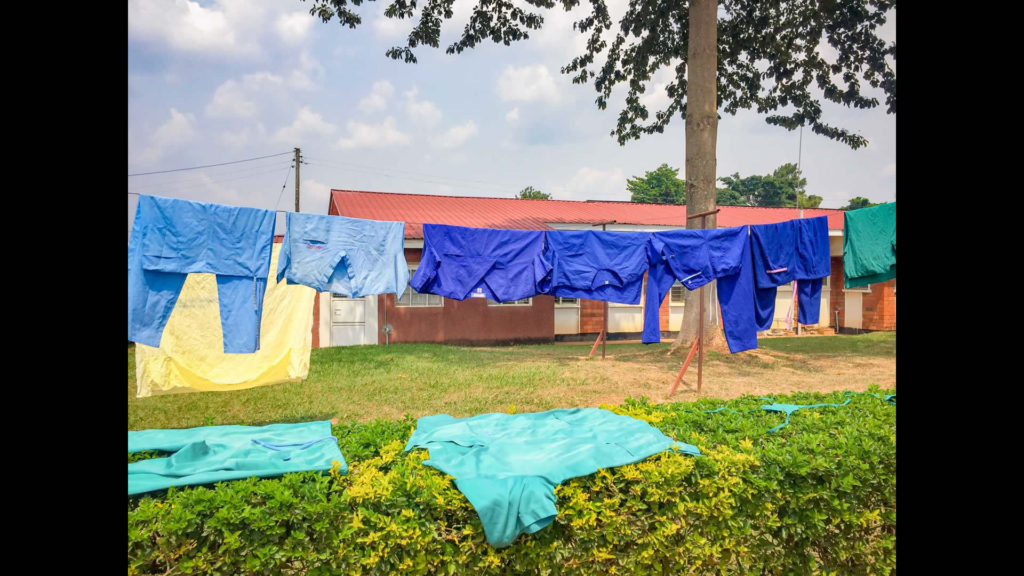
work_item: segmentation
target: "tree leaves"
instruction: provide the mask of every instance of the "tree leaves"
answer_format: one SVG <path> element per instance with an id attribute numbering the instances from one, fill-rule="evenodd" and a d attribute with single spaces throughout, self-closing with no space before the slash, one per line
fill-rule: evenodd
<path id="1" fill-rule="evenodd" d="M 884 93 L 887 113 L 896 114 L 896 44 L 879 39 L 877 32 L 896 5 L 895 0 L 720 0 L 718 30 L 718 109 L 732 115 L 749 108 L 766 115 L 765 122 L 791 130 L 808 125 L 812 131 L 856 149 L 869 144 L 865 137 L 826 121 L 822 113 L 822 101 L 863 109 L 880 106 L 879 99 L 864 94 L 865 84 Z M 623 83 L 628 88 L 612 134 L 621 145 L 645 134 L 661 133 L 673 118 L 686 116 L 686 81 L 689 28 L 689 4 L 672 0 L 631 0 L 613 35 L 612 21 L 605 0 L 589 0 L 589 14 L 573 22 L 573 31 L 587 36 L 586 49 L 560 69 L 576 84 L 591 84 L 597 94 L 595 105 L 605 110 L 616 86 Z M 544 21 L 542 14 L 515 5 L 509 0 L 478 0 L 460 37 L 445 49 L 447 54 L 457 54 L 488 40 L 506 45 L 529 38 L 529 31 L 541 29 Z M 429 0 L 419 8 L 415 0 L 392 0 L 384 12 L 387 17 L 416 20 L 404 46 L 391 47 L 385 54 L 394 59 L 416 64 L 414 49 L 422 45 L 438 48 L 443 21 L 453 18 L 453 0 Z M 335 16 L 343 27 L 354 28 L 363 22 L 351 7 L 361 6 L 364 0 L 313 0 L 309 13 L 328 23 Z M 651 111 L 641 99 L 653 86 L 653 74 L 666 68 L 673 72 L 665 88 L 669 103 L 663 109 Z M 538 8 L 572 10 L 581 0 L 524 0 L 527 5 Z"/>

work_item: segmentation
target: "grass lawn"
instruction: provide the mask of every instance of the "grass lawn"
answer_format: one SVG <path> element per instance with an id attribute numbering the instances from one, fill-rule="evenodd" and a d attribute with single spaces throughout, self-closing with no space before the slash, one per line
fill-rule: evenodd
<path id="1" fill-rule="evenodd" d="M 303 382 L 279 384 L 232 392 L 204 392 L 136 398 L 134 348 L 128 348 L 128 413 L 130 430 L 230 424 L 262 424 L 336 418 L 344 422 L 446 413 L 459 417 L 514 408 L 519 412 L 619 403 L 627 397 L 646 396 L 656 402 L 696 400 L 696 360 L 676 394 L 668 399 L 668 391 L 682 363 L 682 357 L 666 355 L 670 344 L 610 344 L 606 360 L 586 358 L 590 346 L 546 345 L 480 348 L 427 344 L 403 344 L 313 349 L 308 378 Z M 858 335 L 761 339 L 759 350 L 735 354 L 707 353 L 701 397 L 728 399 L 747 393 L 760 395 L 804 391 L 865 390 L 873 383 L 885 388 L 895 386 L 895 332 Z"/>

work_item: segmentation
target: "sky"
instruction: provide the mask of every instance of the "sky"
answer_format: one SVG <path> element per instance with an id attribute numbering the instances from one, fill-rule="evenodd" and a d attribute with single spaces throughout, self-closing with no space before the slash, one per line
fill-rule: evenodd
<path id="1" fill-rule="evenodd" d="M 330 188 L 404 193 L 510 197 L 529 185 L 562 200 L 630 200 L 625 181 L 666 163 L 685 174 L 684 121 L 677 116 L 662 134 L 649 135 L 620 146 L 612 135 L 626 89 L 619 84 L 606 111 L 597 109 L 593 85 L 575 85 L 559 69 L 581 52 L 586 40 L 571 25 L 584 13 L 587 3 L 571 12 L 542 9 L 546 24 L 528 40 L 506 46 L 487 42 L 456 56 L 443 53 L 463 27 L 476 0 L 455 0 L 455 18 L 443 25 L 439 49 L 418 47 L 416 65 L 387 59 L 386 49 L 403 43 L 413 23 L 383 17 L 384 3 L 370 1 L 356 8 L 364 23 L 354 30 L 309 16 L 310 2 L 256 0 L 128 0 L 128 169 L 130 175 L 271 156 L 212 168 L 128 177 L 129 229 L 139 193 L 276 210 L 294 210 L 295 174 L 291 167 L 294 147 L 301 147 L 304 163 L 300 168 L 301 211 L 326 214 Z M 823 120 L 863 135 L 870 143 L 857 151 L 805 129 L 802 134 L 769 125 L 753 110 L 721 115 L 717 154 L 717 176 L 767 174 L 785 162 L 800 162 L 809 193 L 823 197 L 822 208 L 840 208 L 857 195 L 879 202 L 896 200 L 896 121 L 884 111 L 884 94 L 868 88 L 883 104 L 867 111 L 823 103 Z M 651 112 L 664 107 L 667 73 L 657 72 L 643 98 Z M 895 41 L 895 12 L 880 32 L 886 41 Z M 625 12 L 625 0 L 608 1 L 614 23 Z"/>

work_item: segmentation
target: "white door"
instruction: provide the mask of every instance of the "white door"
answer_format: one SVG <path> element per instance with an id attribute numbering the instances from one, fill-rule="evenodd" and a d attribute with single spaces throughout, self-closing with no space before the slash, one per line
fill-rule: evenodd
<path id="1" fill-rule="evenodd" d="M 609 303 L 608 312 L 608 333 L 633 332 L 642 332 L 643 328 L 643 309 L 642 305 L 626 305 L 614 303 Z"/>
<path id="2" fill-rule="evenodd" d="M 331 346 L 339 346 L 377 344 L 377 296 L 369 296 L 355 299 L 332 295 L 331 302 L 332 309 L 331 322 Z"/>
<path id="3" fill-rule="evenodd" d="M 858 291 L 846 291 L 844 295 L 845 311 L 845 316 L 844 327 L 849 328 L 862 329 L 862 293 Z"/>
<path id="4" fill-rule="evenodd" d="M 579 321 L 580 315 L 579 300 L 567 298 L 556 298 L 554 312 L 554 334 L 579 334 Z"/>

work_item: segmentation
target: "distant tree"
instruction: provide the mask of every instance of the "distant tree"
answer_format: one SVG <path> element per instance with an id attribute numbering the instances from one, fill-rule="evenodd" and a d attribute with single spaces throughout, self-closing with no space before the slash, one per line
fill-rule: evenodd
<path id="1" fill-rule="evenodd" d="M 869 199 L 862 197 L 858 196 L 850 200 L 848 205 L 842 209 L 851 210 L 873 206 L 878 205 L 878 203 L 872 203 Z"/>
<path id="2" fill-rule="evenodd" d="M 772 178 L 778 181 L 782 184 L 792 188 L 801 196 L 805 194 L 807 181 L 803 176 L 801 170 L 793 163 L 786 163 L 775 170 L 771 175 Z"/>
<path id="3" fill-rule="evenodd" d="M 716 188 L 716 203 L 720 206 L 743 206 L 747 205 L 743 197 L 735 190 L 728 188 Z"/>
<path id="4" fill-rule="evenodd" d="M 522 190 L 514 197 L 521 199 L 552 199 L 551 195 L 535 189 L 531 186 L 528 186 Z"/>
<path id="5" fill-rule="evenodd" d="M 685 182 L 678 177 L 678 170 L 664 163 L 655 170 L 645 172 L 644 177 L 635 177 L 627 180 L 627 188 L 631 195 L 631 202 L 646 203 L 683 204 L 687 201 L 685 194 L 686 187 Z"/>
<path id="6" fill-rule="evenodd" d="M 821 196 L 814 195 L 804 196 L 801 195 L 798 201 L 798 208 L 819 208 L 823 200 Z"/>
<path id="7" fill-rule="evenodd" d="M 717 179 L 725 185 L 725 189 L 718 189 L 717 196 L 723 200 L 718 200 L 717 204 L 771 207 L 792 207 L 815 208 L 821 205 L 822 197 L 814 195 L 807 196 L 805 192 L 807 181 L 795 164 L 787 162 L 768 175 L 757 175 L 742 177 L 737 173 Z"/>

